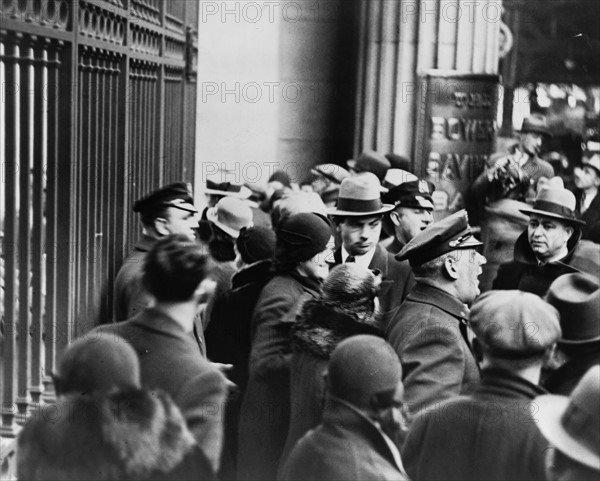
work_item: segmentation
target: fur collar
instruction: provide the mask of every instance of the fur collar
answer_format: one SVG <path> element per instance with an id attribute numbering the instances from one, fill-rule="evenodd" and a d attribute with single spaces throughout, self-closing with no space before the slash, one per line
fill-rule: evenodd
<path id="1" fill-rule="evenodd" d="M 359 321 L 353 316 L 336 311 L 314 299 L 309 299 L 302 306 L 292 331 L 292 345 L 295 351 L 306 352 L 320 358 L 328 359 L 335 348 L 341 341 L 349 337 L 360 334 L 367 334 L 384 337 L 383 332 L 376 327 L 376 320 L 372 318 L 367 321 Z"/>

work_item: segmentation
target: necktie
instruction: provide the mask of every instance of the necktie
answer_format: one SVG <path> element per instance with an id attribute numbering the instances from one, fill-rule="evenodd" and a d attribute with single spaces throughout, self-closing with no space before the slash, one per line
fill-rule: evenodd
<path id="1" fill-rule="evenodd" d="M 345 262 L 348 263 L 354 263 L 355 261 L 355 257 L 351 255 L 347 257 Z"/>

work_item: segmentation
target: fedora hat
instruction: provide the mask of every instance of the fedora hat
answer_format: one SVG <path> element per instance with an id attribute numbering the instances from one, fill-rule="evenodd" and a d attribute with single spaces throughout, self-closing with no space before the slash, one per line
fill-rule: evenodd
<path id="1" fill-rule="evenodd" d="M 396 168 L 392 168 L 387 171 L 383 180 L 382 185 L 387 188 L 390 189 L 406 182 L 418 180 L 418 177 L 414 174 L 406 170 Z"/>
<path id="2" fill-rule="evenodd" d="M 539 114 L 533 114 L 523 120 L 522 126 L 520 132 L 523 133 L 536 133 L 551 137 L 552 135 L 548 128 L 547 123 L 547 119 L 543 116 Z"/>
<path id="3" fill-rule="evenodd" d="M 573 193 L 561 185 L 556 185 L 552 178 L 548 186 L 544 186 L 537 194 L 532 208 L 519 210 L 526 215 L 537 214 L 552 218 L 561 220 L 571 225 L 583 225 L 586 223 L 575 216 L 576 200 Z"/>
<path id="4" fill-rule="evenodd" d="M 365 216 L 383 214 L 392 210 L 394 206 L 390 204 L 383 204 L 381 200 L 381 187 L 377 178 L 374 174 L 367 172 L 359 175 L 344 179 L 341 184 L 338 197 L 337 206 L 328 209 L 328 214 L 335 216 Z"/>
<path id="5" fill-rule="evenodd" d="M 403 156 L 392 153 L 384 155 L 389 160 L 392 169 L 410 170 L 411 166 L 411 161 L 407 158 Z"/>
<path id="6" fill-rule="evenodd" d="M 252 191 L 247 187 L 243 185 L 231 182 L 217 182 L 216 180 L 206 179 L 206 187 L 204 190 L 204 194 L 226 196 L 239 198 L 242 199 L 248 199 L 252 195 Z"/>
<path id="7" fill-rule="evenodd" d="M 372 172 L 381 182 L 384 178 L 387 170 L 391 168 L 390 161 L 383 155 L 374 151 L 366 151 L 361 153 L 357 160 L 348 160 L 347 165 L 349 168 L 359 173 L 366 172 Z"/>
<path id="8" fill-rule="evenodd" d="M 218 201 L 215 207 L 208 209 L 206 213 L 207 219 L 230 236 L 237 239 L 240 231 L 243 227 L 251 227 L 253 224 L 253 216 L 252 211 L 248 205 L 239 198 L 231 197 L 224 197 Z"/>
<path id="9" fill-rule="evenodd" d="M 535 403 L 537 411 L 534 415 L 538 427 L 547 440 L 568 457 L 581 464 L 600 471 L 600 408 L 600 365 L 597 365 L 588 370 L 569 397 L 556 395 L 543 395 L 536 398 Z"/>
<path id="10" fill-rule="evenodd" d="M 560 312 L 560 322 L 562 330 L 562 336 L 559 342 L 567 344 L 578 344 L 596 341 L 600 340 L 600 285 L 597 279 L 585 274 L 573 273 L 561 276 L 552 283 L 546 296 L 547 302 L 555 307 Z"/>

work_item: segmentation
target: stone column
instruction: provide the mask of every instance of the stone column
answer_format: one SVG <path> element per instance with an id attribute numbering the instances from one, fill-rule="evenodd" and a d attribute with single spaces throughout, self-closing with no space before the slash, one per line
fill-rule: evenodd
<path id="1" fill-rule="evenodd" d="M 360 0 L 360 39 L 358 85 L 356 97 L 357 111 L 354 148 L 356 154 L 363 150 L 372 149 L 386 153 L 392 152 L 412 158 L 414 150 L 416 113 L 417 76 L 431 69 L 440 69 L 466 73 L 498 74 L 498 45 L 502 6 L 501 0 Z"/>

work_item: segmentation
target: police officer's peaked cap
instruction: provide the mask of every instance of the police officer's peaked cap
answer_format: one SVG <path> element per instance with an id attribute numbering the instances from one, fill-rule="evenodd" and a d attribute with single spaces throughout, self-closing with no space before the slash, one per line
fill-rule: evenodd
<path id="1" fill-rule="evenodd" d="M 193 205 L 193 198 L 187 183 L 181 182 L 176 182 L 163 187 L 136 201 L 133 207 L 133 212 L 146 213 L 151 212 L 160 208 L 169 206 L 192 212 L 197 212 Z"/>
<path id="2" fill-rule="evenodd" d="M 434 206 L 431 194 L 435 191 L 435 185 L 427 180 L 419 179 L 402 183 L 392 188 L 386 193 L 381 196 L 384 203 L 392 204 L 396 206 L 407 207 L 418 209 L 434 210 Z"/>
<path id="3" fill-rule="evenodd" d="M 395 258 L 400 261 L 408 259 L 412 266 L 417 266 L 436 258 L 453 250 L 471 248 L 483 245 L 472 234 L 471 228 L 468 222 L 467 212 L 463 209 L 433 224 L 418 234 L 397 254 Z"/>

